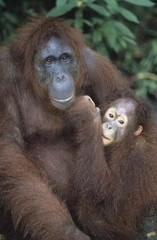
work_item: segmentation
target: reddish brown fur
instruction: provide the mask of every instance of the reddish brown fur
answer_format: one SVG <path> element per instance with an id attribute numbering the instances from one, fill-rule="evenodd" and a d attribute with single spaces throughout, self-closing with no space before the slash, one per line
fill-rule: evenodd
<path id="1" fill-rule="evenodd" d="M 72 107 L 69 113 L 72 125 L 76 123 L 76 138 L 78 145 L 78 157 L 74 174 L 74 183 L 78 196 L 76 218 L 82 230 L 94 239 L 101 240 L 126 240 L 138 235 L 142 221 L 145 217 L 149 215 L 150 211 L 157 203 L 157 150 L 156 146 L 157 140 L 157 129 L 152 120 L 149 106 L 142 102 L 136 100 L 136 120 L 125 139 L 120 143 L 114 146 L 105 147 L 105 155 L 102 143 L 101 122 L 95 110 L 89 104 L 85 103 L 77 109 L 77 106 Z M 140 123 L 144 127 L 143 132 L 138 136 L 134 136 L 134 132 L 138 127 Z"/>
<path id="2" fill-rule="evenodd" d="M 34 20 L 22 28 L 16 36 L 14 41 L 1 51 L 0 60 L 0 134 L 0 180 L 0 233 L 3 233 L 7 239 L 27 239 L 62 240 L 70 239 L 83 240 L 90 239 L 78 230 L 73 221 L 71 215 L 73 211 L 73 204 L 75 197 L 73 186 L 70 181 L 72 171 L 75 167 L 75 158 L 68 153 L 71 143 L 67 132 L 64 133 L 64 112 L 58 111 L 51 105 L 47 95 L 39 87 L 35 78 L 33 63 L 34 54 L 38 50 L 39 45 L 49 40 L 50 36 L 56 35 L 60 36 L 62 40 L 70 44 L 74 50 L 79 60 L 79 74 L 76 86 L 76 94 L 89 94 L 98 105 L 104 105 L 110 95 L 113 88 L 118 89 L 124 89 L 119 91 L 121 96 L 125 95 L 129 97 L 131 95 L 125 82 L 116 69 L 107 61 L 100 56 L 88 49 L 83 43 L 79 34 L 72 28 L 63 24 L 60 20 L 51 18 Z M 95 184 L 99 183 L 95 180 Z M 80 177 L 79 182 L 81 179 L 81 172 Z"/>

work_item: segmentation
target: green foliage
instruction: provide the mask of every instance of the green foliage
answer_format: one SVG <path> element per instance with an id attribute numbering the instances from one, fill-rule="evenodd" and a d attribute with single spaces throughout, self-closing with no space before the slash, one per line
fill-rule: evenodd
<path id="1" fill-rule="evenodd" d="M 65 14 L 71 10 L 75 7 L 77 6 L 77 2 L 79 1 L 75 0 L 71 1 L 63 0 L 64 1 L 58 0 L 56 3 L 56 7 L 51 10 L 47 13 L 47 17 L 50 16 L 57 17 Z"/>
<path id="2" fill-rule="evenodd" d="M 23 23 L 27 17 L 37 16 L 39 13 L 46 16 L 63 17 L 70 24 L 85 34 L 85 38 L 88 45 L 93 49 L 110 59 L 131 77 L 131 84 L 135 89 L 137 94 L 146 97 L 150 95 L 157 97 L 157 34 L 156 30 L 157 22 L 157 15 L 156 0 L 57 0 L 53 1 L 33 0 L 32 1 L 26 0 L 20 1 L 22 0 L 0 0 L 0 41 L 10 40 L 12 35 L 19 25 Z"/>
<path id="3" fill-rule="evenodd" d="M 126 0 L 126 2 L 128 2 L 132 4 L 134 4 L 140 6 L 153 7 L 154 5 L 155 4 L 148 0 L 141 0 L 143 1 L 139 0 Z"/>
<path id="4" fill-rule="evenodd" d="M 125 70 L 126 73 L 132 77 L 131 85 L 136 89 L 136 94 L 145 97 L 152 95 L 157 97 L 157 74 L 156 70 L 157 58 L 156 50 L 157 38 L 154 28 L 151 33 L 155 35 L 150 37 L 149 33 L 145 34 L 149 41 L 146 42 L 142 39 L 145 32 L 144 24 L 146 24 L 149 30 L 149 23 L 150 19 L 154 19 L 156 14 L 157 9 L 152 7 L 156 5 L 150 0 L 88 0 L 76 1 L 64 0 L 61 4 L 61 0 L 56 0 L 56 7 L 51 10 L 47 13 L 47 16 L 55 16 L 59 17 L 68 13 L 68 22 L 72 24 L 73 26 L 86 34 L 87 44 L 101 54 L 118 64 L 120 62 L 122 70 Z M 137 50 L 141 53 L 141 57 L 137 58 Z M 138 29 L 141 33 L 141 41 L 139 41 L 139 36 Z M 73 14 L 70 13 L 73 8 Z M 148 16 L 143 19 L 143 16 Z"/>
<path id="5" fill-rule="evenodd" d="M 100 53 L 110 58 L 110 51 L 114 50 L 117 54 L 122 49 L 126 49 L 128 46 L 128 44 L 136 44 L 135 40 L 135 36 L 129 24 L 130 22 L 132 23 L 139 24 L 139 21 L 136 15 L 132 11 L 128 10 L 135 5 L 145 6 L 150 7 L 155 5 L 149 0 L 135 0 L 137 1 L 125 0 L 121 1 L 115 0 L 84 0 L 80 1 L 74 0 L 64 0 L 61 4 L 61 0 L 56 0 L 56 7 L 51 10 L 47 13 L 47 16 L 54 16 L 59 17 L 70 12 L 73 8 L 74 14 L 73 18 L 68 20 L 68 22 L 72 23 L 74 27 L 79 29 L 87 34 L 87 41 L 91 47 Z"/>
<path id="6" fill-rule="evenodd" d="M 133 76 L 130 78 L 134 81 L 131 82 L 136 90 L 136 94 L 146 98 L 146 97 L 151 96 L 153 96 L 157 98 L 157 37 L 156 39 L 150 40 L 144 44 L 143 43 L 142 48 L 134 48 L 128 49 L 131 51 L 127 51 L 127 53 L 125 56 L 124 60 L 125 64 L 123 64 L 123 69 L 126 71 L 130 70 L 129 71 L 129 73 Z M 128 68 L 131 66 L 131 69 Z"/>
<path id="7" fill-rule="evenodd" d="M 48 10 L 49 9 L 55 5 L 51 3 L 50 4 L 46 3 L 41 0 L 38 1 L 34 0 L 28 1 L 30 0 L 22 0 L 24 1 L 18 0 L 13 0 L 15 1 L 9 0 L 0 0 L 0 42 L 2 43 L 6 41 L 10 41 L 17 28 L 22 24 L 30 17 L 34 17 L 38 15 L 38 14 L 43 15 L 45 15 Z"/>

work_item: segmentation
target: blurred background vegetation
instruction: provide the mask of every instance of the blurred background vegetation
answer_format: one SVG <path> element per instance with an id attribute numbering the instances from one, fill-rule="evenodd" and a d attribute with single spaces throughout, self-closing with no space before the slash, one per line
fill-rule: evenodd
<path id="1" fill-rule="evenodd" d="M 137 95 L 154 100 L 157 100 L 157 9 L 156 0 L 74 0 L 37 0 L 0 0 L 0 41 L 1 45 L 5 42 L 11 40 L 13 35 L 21 24 L 25 23 L 29 17 L 35 17 L 39 15 L 59 17 L 64 18 L 64 20 L 82 32 L 85 36 L 86 43 L 92 48 L 109 59 L 121 70 L 129 77 L 131 86 Z"/>

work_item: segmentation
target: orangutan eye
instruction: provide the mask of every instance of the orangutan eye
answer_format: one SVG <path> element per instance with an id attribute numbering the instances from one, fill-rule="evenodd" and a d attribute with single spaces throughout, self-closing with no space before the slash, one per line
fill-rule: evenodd
<path id="1" fill-rule="evenodd" d="M 113 108 L 111 108 L 107 110 L 105 114 L 105 118 L 107 118 L 109 120 L 114 119 L 116 114 L 115 109 Z"/>
<path id="2" fill-rule="evenodd" d="M 53 56 L 49 56 L 45 59 L 46 63 L 50 64 L 54 62 L 55 61 L 55 57 Z"/>
<path id="3" fill-rule="evenodd" d="M 69 54 L 65 54 L 67 53 L 63 54 L 62 54 L 60 58 L 61 60 L 62 61 L 67 62 L 70 58 Z"/>
<path id="4" fill-rule="evenodd" d="M 111 118 L 115 118 L 114 117 L 112 113 L 109 113 L 109 117 Z"/>
<path id="5" fill-rule="evenodd" d="M 116 119 L 118 120 L 116 120 L 119 127 L 126 127 L 128 123 L 128 117 L 124 114 L 122 115 L 121 115 Z"/>
<path id="6" fill-rule="evenodd" d="M 119 121 L 120 124 L 124 124 L 124 121 L 122 120 Z"/>

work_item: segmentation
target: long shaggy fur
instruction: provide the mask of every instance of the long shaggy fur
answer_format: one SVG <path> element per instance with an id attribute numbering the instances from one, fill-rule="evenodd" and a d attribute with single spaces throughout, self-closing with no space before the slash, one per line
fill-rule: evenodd
<path id="1" fill-rule="evenodd" d="M 41 90 L 37 83 L 34 71 L 34 55 L 41 45 L 47 42 L 51 36 L 59 36 L 63 42 L 69 43 L 78 58 L 78 67 L 79 73 L 76 80 L 76 95 L 89 94 L 98 105 L 104 105 L 110 95 L 113 88 L 119 89 L 123 89 L 122 95 L 131 96 L 130 92 L 125 81 L 112 64 L 85 46 L 80 35 L 76 30 L 65 24 L 60 20 L 52 18 L 47 19 L 34 19 L 20 29 L 12 42 L 0 51 L 0 233 L 4 234 L 7 239 L 17 239 L 70 240 L 86 240 L 90 238 L 81 232 L 75 224 L 73 220 L 73 207 L 76 199 L 74 183 L 70 180 L 75 167 L 76 154 L 74 157 L 75 148 L 69 138 L 64 122 L 64 113 L 54 108 L 45 92 Z M 88 175 L 83 177 L 90 183 Z M 82 177 L 80 172 L 79 182 Z"/>
<path id="2" fill-rule="evenodd" d="M 79 122 L 76 128 L 76 140 L 78 144 L 76 167 L 74 173 L 74 183 L 78 196 L 76 218 L 79 225 L 83 231 L 94 239 L 101 240 L 124 240 L 131 239 L 139 234 L 142 230 L 141 226 L 144 219 L 157 204 L 157 150 L 156 146 L 157 140 L 157 126 L 153 123 L 151 110 L 148 104 L 140 100 L 136 100 L 136 120 L 132 125 L 127 135 L 123 141 L 113 146 L 109 146 L 104 149 L 102 143 L 101 122 L 95 110 L 88 104 L 82 104 L 77 111 L 73 106 L 69 114 L 75 123 Z M 143 127 L 143 131 L 138 137 L 133 134 L 137 129 L 140 123 Z M 86 116 L 84 113 L 86 109 Z"/>

